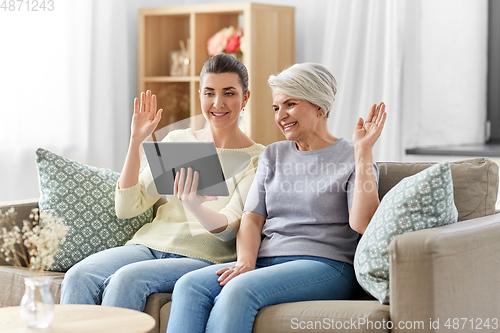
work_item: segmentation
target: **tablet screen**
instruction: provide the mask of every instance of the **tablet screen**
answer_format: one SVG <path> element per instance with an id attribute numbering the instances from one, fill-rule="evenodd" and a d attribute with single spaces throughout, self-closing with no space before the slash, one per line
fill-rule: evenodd
<path id="1" fill-rule="evenodd" d="M 173 195 L 173 188 L 176 173 L 182 168 L 191 168 L 199 173 L 199 177 L 197 194 L 204 196 L 227 196 L 229 195 L 222 167 L 215 146 L 213 142 L 144 142 L 143 144 L 158 194 L 163 195 Z"/>

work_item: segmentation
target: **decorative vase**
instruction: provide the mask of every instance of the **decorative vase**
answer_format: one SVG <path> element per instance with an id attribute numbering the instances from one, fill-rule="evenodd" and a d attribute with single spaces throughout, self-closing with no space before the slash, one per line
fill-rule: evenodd
<path id="1" fill-rule="evenodd" d="M 171 61 L 170 74 L 172 76 L 188 76 L 189 74 L 189 68 L 190 60 L 187 55 L 188 54 L 184 51 L 174 51 L 170 52 Z"/>
<path id="2" fill-rule="evenodd" d="M 51 278 L 46 276 L 40 277 L 25 278 L 25 292 L 22 298 L 20 307 L 21 317 L 28 327 L 35 328 L 45 328 L 49 326 L 54 316 L 54 301 L 49 289 L 51 280 Z"/>

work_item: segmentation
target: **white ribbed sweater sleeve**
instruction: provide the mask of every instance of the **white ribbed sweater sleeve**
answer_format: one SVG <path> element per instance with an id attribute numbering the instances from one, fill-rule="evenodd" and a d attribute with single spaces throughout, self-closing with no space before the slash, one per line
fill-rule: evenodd
<path id="1" fill-rule="evenodd" d="M 264 147 L 257 144 L 251 147 L 239 150 L 233 150 L 217 149 L 220 156 L 227 152 L 241 151 L 245 153 L 230 155 L 232 158 L 221 158 L 226 176 L 229 169 L 241 170 L 234 175 L 230 175 L 226 181 L 230 195 L 226 197 L 219 197 L 217 201 L 211 201 L 203 203 L 207 207 L 226 216 L 229 224 L 225 230 L 217 234 L 209 234 L 220 241 L 226 242 L 235 238 L 238 230 L 247 194 L 253 180 L 258 162 L 258 158 Z M 187 209 L 183 207 L 181 202 L 173 196 L 167 196 L 167 202 L 158 208 L 155 219 L 150 225 L 141 229 L 131 241 L 135 243 L 140 243 L 159 250 L 172 251 L 173 243 L 177 244 L 175 239 L 184 239 L 191 236 L 183 234 L 176 236 L 171 236 L 170 240 L 157 236 L 170 230 L 189 230 L 189 235 L 198 235 L 202 233 L 208 233 Z M 140 174 L 139 183 L 132 187 L 125 189 L 116 189 L 116 199 L 115 204 L 118 217 L 131 217 L 139 215 L 155 204 L 160 197 L 156 192 L 150 169 L 146 167 Z M 178 130 L 170 133 L 163 141 L 190 142 L 197 141 L 190 130 Z M 181 254 L 192 256 L 199 252 L 207 252 L 206 244 L 187 244 L 183 242 L 186 247 Z M 183 229 L 179 226 L 184 222 L 189 228 Z M 213 258 L 209 257 L 208 260 L 219 262 L 219 258 Z M 197 248 L 205 245 L 205 249 Z"/>

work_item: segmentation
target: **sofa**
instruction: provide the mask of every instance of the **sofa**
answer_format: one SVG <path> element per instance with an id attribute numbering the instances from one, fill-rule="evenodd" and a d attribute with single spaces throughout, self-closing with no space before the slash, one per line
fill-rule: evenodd
<path id="1" fill-rule="evenodd" d="M 450 163 L 453 182 L 454 199 L 458 212 L 458 223 L 404 234 L 396 237 L 389 245 L 389 264 L 390 305 L 384 305 L 368 295 L 360 288 L 355 299 L 347 301 L 314 301 L 280 304 L 261 309 L 257 315 L 253 331 L 259 333 L 294 332 L 304 330 L 308 332 L 414 332 L 472 332 L 479 328 L 484 332 L 500 332 L 500 237 L 500 214 L 495 214 L 499 177 L 497 164 L 486 158 L 477 158 Z M 28 269 L 9 266 L 0 259 L 0 307 L 19 305 L 24 291 L 24 277 L 29 275 Z M 433 163 L 412 163 L 378 162 L 380 172 L 379 193 L 381 198 L 402 179 L 429 167 Z M 165 332 L 169 316 L 171 294 L 154 294 L 148 297 L 145 311 L 156 319 L 156 326 L 151 332 Z M 32 208 L 37 207 L 37 200 L 20 201 L 0 203 L 0 209 L 5 210 L 13 206 L 18 213 L 19 220 L 26 219 Z M 51 291 L 57 304 L 60 296 L 60 286 L 65 273 L 47 272 L 52 278 Z"/>

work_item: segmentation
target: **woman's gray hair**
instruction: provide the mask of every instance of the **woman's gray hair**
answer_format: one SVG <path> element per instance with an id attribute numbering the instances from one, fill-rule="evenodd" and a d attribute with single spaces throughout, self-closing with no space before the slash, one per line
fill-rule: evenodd
<path id="1" fill-rule="evenodd" d="M 337 90 L 337 82 L 335 78 L 328 68 L 320 64 L 314 63 L 303 63 L 296 64 L 284 70 L 276 76 L 272 75 L 268 78 L 268 83 L 272 90 L 278 89 L 287 95 L 294 98 L 307 101 L 322 108 L 325 113 L 324 117 L 328 118 L 334 101 Z"/>

